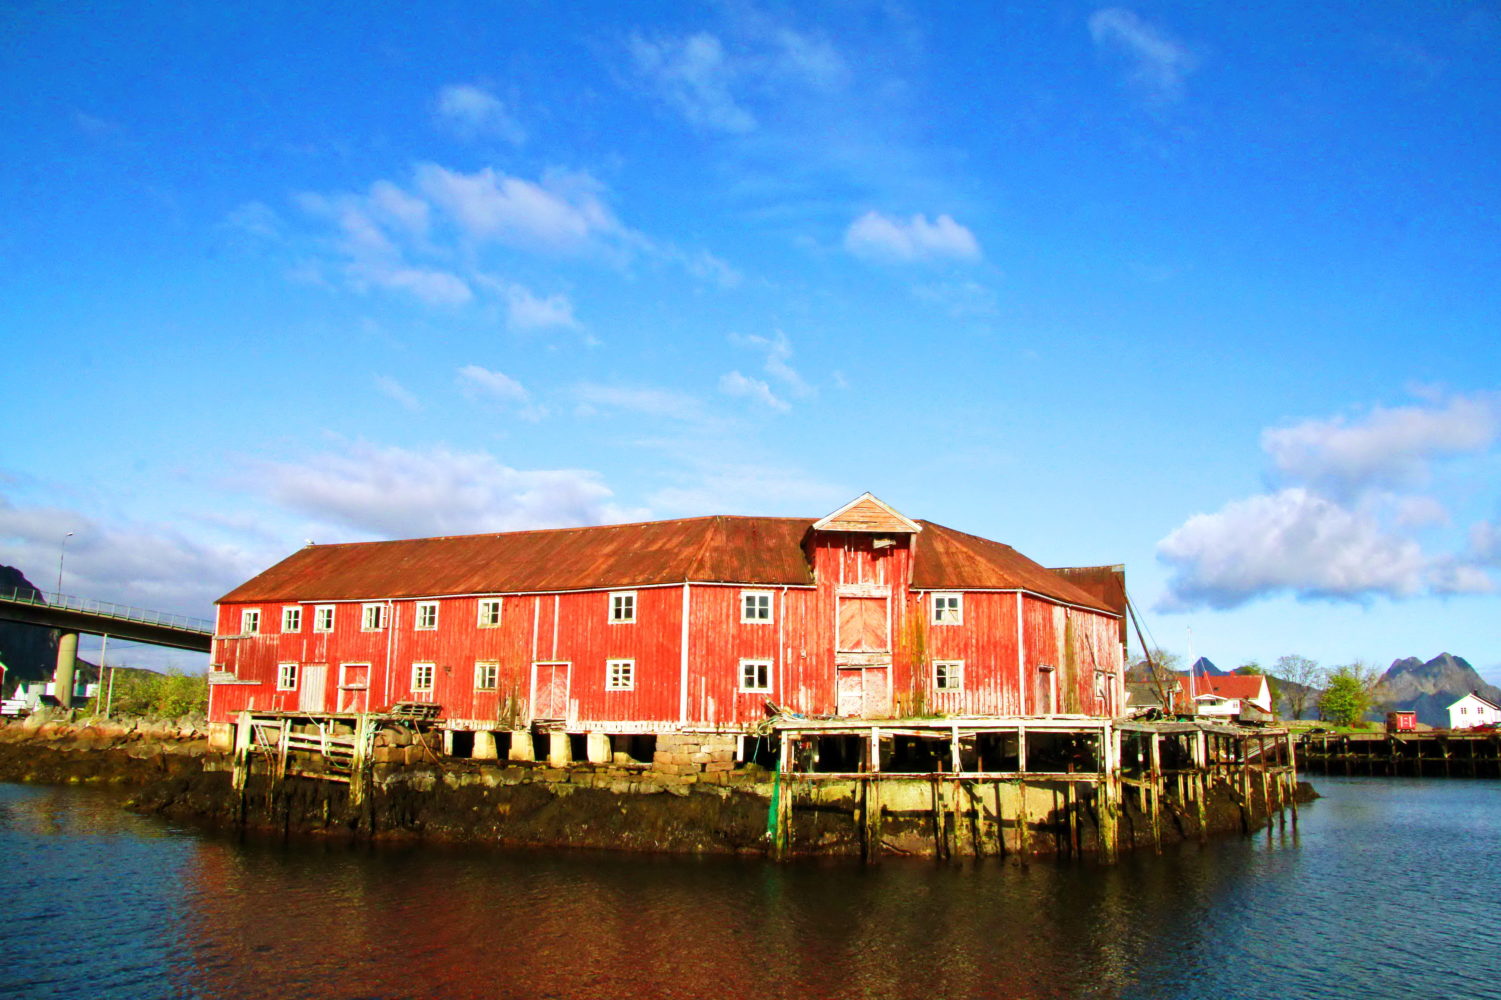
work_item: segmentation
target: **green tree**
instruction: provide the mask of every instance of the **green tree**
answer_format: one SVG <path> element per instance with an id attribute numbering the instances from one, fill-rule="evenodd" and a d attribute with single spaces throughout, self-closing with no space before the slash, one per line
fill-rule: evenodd
<path id="1" fill-rule="evenodd" d="M 1290 654 L 1279 658 L 1274 667 L 1277 676 L 1283 681 L 1282 694 L 1287 704 L 1289 716 L 1293 719 L 1300 719 L 1315 697 L 1324 673 L 1316 661 L 1298 654 Z"/>
<path id="2" fill-rule="evenodd" d="M 1338 725 L 1351 726 L 1362 723 L 1366 715 L 1379 701 L 1381 690 L 1380 674 L 1361 660 L 1337 667 L 1329 673 L 1328 682 L 1318 702 L 1320 710 L 1324 717 Z"/>

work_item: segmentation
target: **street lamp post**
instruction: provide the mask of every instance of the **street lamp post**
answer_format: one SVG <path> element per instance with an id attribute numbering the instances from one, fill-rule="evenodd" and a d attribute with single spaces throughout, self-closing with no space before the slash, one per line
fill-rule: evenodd
<path id="1" fill-rule="evenodd" d="M 63 535 L 60 544 L 58 577 L 56 590 L 56 594 L 60 597 L 62 593 L 63 570 L 65 553 L 66 539 L 73 536 L 74 532 L 70 531 Z"/>

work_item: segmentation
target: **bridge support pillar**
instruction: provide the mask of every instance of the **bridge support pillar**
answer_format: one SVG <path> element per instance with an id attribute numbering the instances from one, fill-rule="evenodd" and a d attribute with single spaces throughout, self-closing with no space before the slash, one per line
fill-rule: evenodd
<path id="1" fill-rule="evenodd" d="M 75 632 L 64 632 L 60 635 L 54 677 L 54 692 L 60 706 L 66 709 L 72 707 L 75 669 L 79 634 Z"/>

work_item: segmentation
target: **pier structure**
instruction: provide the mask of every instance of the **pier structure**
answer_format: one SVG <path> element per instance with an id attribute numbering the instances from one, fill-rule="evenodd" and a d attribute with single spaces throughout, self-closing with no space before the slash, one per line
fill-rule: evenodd
<path id="1" fill-rule="evenodd" d="M 1358 733 L 1304 733 L 1298 736 L 1298 745 L 1306 771 L 1327 775 L 1494 778 L 1501 777 L 1501 731 L 1442 730 L 1438 731 L 1377 731 Z"/>
<path id="2" fill-rule="evenodd" d="M 778 858 L 814 853 L 856 853 L 868 860 L 892 853 L 960 857 L 1094 856 L 1110 862 L 1122 852 L 1227 829 L 1249 830 L 1263 821 L 1296 824 L 1297 752 L 1287 730 L 1194 721 L 1138 721 L 1081 717 L 865 719 L 774 718 L 753 732 L 571 733 L 541 729 L 486 731 L 449 727 L 425 706 L 407 705 L 389 712 L 344 714 L 242 713 L 236 725 L 232 751 L 233 787 L 245 812 L 250 776 L 261 775 L 269 796 L 290 777 L 347 784 L 350 816 L 368 813 L 371 794 L 394 776 L 436 769 L 449 786 L 467 776 L 488 786 L 526 784 L 590 786 L 625 795 L 661 792 L 755 795 L 765 803 L 767 853 Z"/>

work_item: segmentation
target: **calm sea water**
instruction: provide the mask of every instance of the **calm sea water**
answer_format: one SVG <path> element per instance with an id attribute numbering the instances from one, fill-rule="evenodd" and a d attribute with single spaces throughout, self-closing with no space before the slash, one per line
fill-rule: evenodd
<path id="1" fill-rule="evenodd" d="M 123 813 L 113 793 L 0 784 L 0 997 L 808 997 L 1501 997 L 1501 781 L 1325 779 L 1316 784 L 1327 797 L 1303 810 L 1299 832 L 1225 840 L 1129 858 L 1118 865 L 884 862 L 876 866 L 566 854 L 243 844 Z"/>

